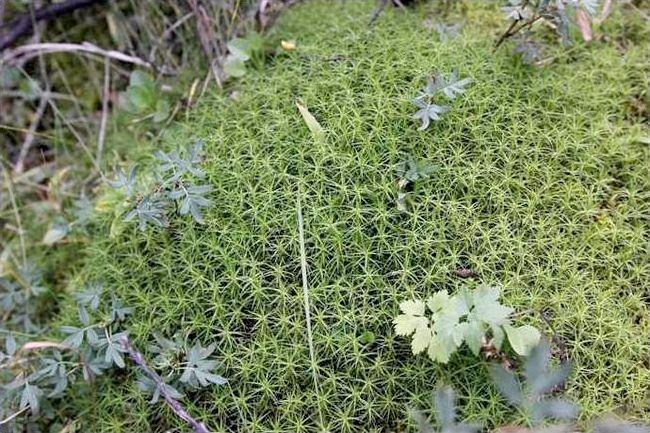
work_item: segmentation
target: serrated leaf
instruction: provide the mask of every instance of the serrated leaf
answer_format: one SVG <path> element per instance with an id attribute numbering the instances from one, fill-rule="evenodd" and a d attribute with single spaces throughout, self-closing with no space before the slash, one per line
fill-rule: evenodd
<path id="1" fill-rule="evenodd" d="M 445 338 L 441 338 L 440 336 L 434 334 L 433 336 L 427 352 L 430 358 L 435 361 L 445 364 L 449 361 L 451 355 L 456 351 L 457 347 L 453 341 L 449 339 Z"/>
<path id="2" fill-rule="evenodd" d="M 425 313 L 425 303 L 420 300 L 407 300 L 400 303 L 399 307 L 403 314 L 408 315 L 419 316 L 423 316 Z"/>
<path id="3" fill-rule="evenodd" d="M 498 302 L 500 292 L 499 288 L 482 285 L 473 290 L 473 315 L 478 319 L 492 325 L 502 325 L 508 322 L 508 317 L 513 311 L 513 309 L 502 305 Z"/>
<path id="4" fill-rule="evenodd" d="M 485 331 L 484 327 L 481 322 L 471 321 L 464 328 L 465 342 L 468 346 L 474 355 L 479 355 L 482 346 L 482 342 Z"/>
<path id="5" fill-rule="evenodd" d="M 418 329 L 424 327 L 428 327 L 428 319 L 425 317 L 420 317 L 408 315 L 398 315 L 393 321 L 395 327 L 395 331 L 396 335 L 405 336 L 411 335 L 413 333 Z"/>
<path id="6" fill-rule="evenodd" d="M 523 356 L 527 356 L 532 350 L 539 343 L 541 335 L 539 331 L 534 326 L 527 325 L 519 327 L 515 327 L 505 324 L 503 328 L 507 334 L 508 340 L 511 346 L 516 353 Z"/>
<path id="7" fill-rule="evenodd" d="M 428 347 L 430 343 L 432 338 L 432 334 L 430 328 L 427 326 L 426 321 L 422 321 L 418 326 L 415 331 L 412 341 L 411 346 L 413 354 L 418 354 L 425 351 Z"/>

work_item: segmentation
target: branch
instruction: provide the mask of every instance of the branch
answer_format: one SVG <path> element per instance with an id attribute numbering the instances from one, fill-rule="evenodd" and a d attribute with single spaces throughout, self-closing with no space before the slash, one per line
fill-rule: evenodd
<path id="1" fill-rule="evenodd" d="M 127 353 L 132 361 L 137 365 L 146 376 L 154 382 L 158 391 L 163 397 L 166 403 L 175 414 L 186 422 L 191 426 L 195 433 L 210 433 L 206 426 L 192 417 L 183 407 L 180 402 L 170 395 L 165 386 L 163 379 L 153 370 L 147 364 L 142 354 L 132 347 L 131 343 L 127 337 L 123 337 L 120 341 L 123 348 Z"/>
<path id="2" fill-rule="evenodd" d="M 5 64 L 11 64 L 19 60 L 28 60 L 42 54 L 65 52 L 81 52 L 98 55 L 148 68 L 153 68 L 152 64 L 140 58 L 124 54 L 118 51 L 103 49 L 87 42 L 81 44 L 67 43 L 39 43 L 23 45 L 8 51 L 0 57 L 0 65 Z"/>
<path id="3" fill-rule="evenodd" d="M 22 14 L 12 21 L 1 28 L 6 31 L 0 38 L 0 52 L 13 44 L 17 39 L 33 30 L 33 26 L 36 22 L 43 21 L 47 21 L 58 16 L 73 12 L 75 10 L 87 7 L 93 4 L 101 2 L 106 0 L 69 0 L 59 3 L 55 3 L 35 10 L 33 16 L 29 13 Z"/>

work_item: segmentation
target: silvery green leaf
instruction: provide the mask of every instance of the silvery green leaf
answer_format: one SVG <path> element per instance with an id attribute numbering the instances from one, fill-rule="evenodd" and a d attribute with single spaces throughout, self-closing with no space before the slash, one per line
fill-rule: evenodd
<path id="1" fill-rule="evenodd" d="M 570 27 L 571 23 L 567 11 L 563 8 L 553 8 L 544 13 L 544 18 L 551 23 L 554 27 L 556 32 L 561 38 L 562 43 L 565 47 L 571 45 Z"/>
<path id="2" fill-rule="evenodd" d="M 211 192 L 211 187 L 208 185 L 199 185 L 186 187 L 181 184 L 179 188 L 170 192 L 170 197 L 174 199 L 182 198 L 179 210 L 179 215 L 185 215 L 190 213 L 197 222 L 202 223 L 203 219 L 200 209 L 209 206 L 213 203 L 203 195 Z"/>
<path id="3" fill-rule="evenodd" d="M 38 400 L 42 393 L 41 389 L 36 386 L 26 383 L 21 396 L 19 409 L 24 409 L 28 407 L 33 415 L 38 415 L 39 411 L 39 402 Z"/>
<path id="4" fill-rule="evenodd" d="M 5 349 L 7 353 L 9 356 L 13 356 L 15 354 L 17 347 L 16 341 L 13 335 L 14 334 L 7 334 L 5 341 Z"/>
<path id="5" fill-rule="evenodd" d="M 111 322 L 120 321 L 124 321 L 127 315 L 131 314 L 133 311 L 133 307 L 125 307 L 121 301 L 115 297 L 115 295 L 111 292 L 111 299 L 110 320 Z"/>
<path id="6" fill-rule="evenodd" d="M 433 433 L 435 432 L 433 428 L 423 413 L 415 409 L 410 409 L 409 412 L 410 417 L 416 422 L 418 433 Z"/>
<path id="7" fill-rule="evenodd" d="M 170 172 L 171 177 L 165 179 L 167 183 L 172 183 L 181 179 L 184 175 L 189 174 L 202 179 L 206 174 L 197 166 L 202 162 L 201 153 L 203 145 L 203 141 L 197 141 L 186 149 L 183 155 L 176 151 L 168 153 L 160 151 L 156 152 L 155 156 L 161 161 L 160 169 L 163 173 Z"/>
<path id="8" fill-rule="evenodd" d="M 116 176 L 115 180 L 109 181 L 107 182 L 112 188 L 116 189 L 120 189 L 124 188 L 127 197 L 131 197 L 135 195 L 136 191 L 136 180 L 137 166 L 133 165 L 129 170 L 129 174 L 127 176 L 124 171 L 120 167 L 116 171 Z"/>
<path id="9" fill-rule="evenodd" d="M 75 218 L 73 224 L 77 227 L 85 228 L 89 221 L 90 221 L 94 211 L 92 203 L 87 197 L 83 196 L 73 202 L 73 207 L 72 214 Z"/>
<path id="10" fill-rule="evenodd" d="M 191 387 L 195 388 L 204 387 L 212 384 L 221 385 L 227 383 L 227 379 L 211 372 L 217 365 L 216 361 L 207 359 L 211 355 L 216 346 L 212 345 L 205 348 L 196 343 L 186 355 L 186 365 L 180 379 L 181 382 L 186 384 Z"/>
<path id="11" fill-rule="evenodd" d="M 83 342 L 84 334 L 84 329 L 79 328 L 72 326 L 63 326 L 59 329 L 64 333 L 69 335 L 63 342 L 62 344 L 76 349 L 80 347 Z"/>
<path id="12" fill-rule="evenodd" d="M 56 378 L 54 383 L 55 385 L 54 389 L 46 396 L 50 398 L 61 396 L 67 387 L 68 385 L 68 381 L 67 376 L 63 375 L 64 376 L 59 376 Z"/>
<path id="13" fill-rule="evenodd" d="M 538 44 L 533 41 L 529 39 L 523 39 L 515 46 L 513 51 L 515 55 L 521 56 L 521 60 L 525 63 L 529 65 L 533 65 L 541 59 L 541 49 Z"/>
<path id="14" fill-rule="evenodd" d="M 448 25 L 442 23 L 435 23 L 434 28 L 438 35 L 441 42 L 445 42 L 458 36 L 459 32 L 463 25 L 459 23 Z"/>
<path id="15" fill-rule="evenodd" d="M 99 338 L 94 328 L 90 327 L 86 328 L 86 332 L 85 334 L 89 344 L 93 346 L 97 346 L 99 343 Z"/>
<path id="16" fill-rule="evenodd" d="M 445 386 L 437 389 L 434 395 L 436 410 L 438 419 L 444 430 L 455 424 L 456 418 L 456 407 L 455 403 L 456 399 L 455 392 L 451 387 Z"/>
<path id="17" fill-rule="evenodd" d="M 439 73 L 434 74 L 429 80 L 427 85 L 423 93 L 430 96 L 434 96 L 436 93 L 441 92 L 449 99 L 454 99 L 459 95 L 465 92 L 465 87 L 472 82 L 472 78 L 466 78 L 462 80 L 458 80 L 458 72 L 455 68 L 447 80 L 443 75 Z"/>
<path id="18" fill-rule="evenodd" d="M 20 279 L 29 293 L 29 295 L 37 296 L 46 292 L 47 290 L 42 284 L 42 271 L 37 267 L 35 263 L 28 261 L 27 263 L 17 269 Z"/>
<path id="19" fill-rule="evenodd" d="M 85 306 L 89 306 L 94 312 L 98 309 L 103 291 L 104 290 L 102 285 L 97 283 L 89 283 L 84 291 L 76 293 L 75 296 L 76 299 L 79 304 Z"/>
<path id="20" fill-rule="evenodd" d="M 522 391 L 521 384 L 515 374 L 507 370 L 500 365 L 496 364 L 491 364 L 489 367 L 490 374 L 495 384 L 502 395 L 512 404 L 519 407 L 524 401 L 524 396 Z"/>
<path id="21" fill-rule="evenodd" d="M 95 377 L 102 374 L 105 369 L 109 367 L 104 361 L 103 358 L 104 357 L 96 356 L 96 352 L 88 348 L 84 353 L 84 358 L 86 361 L 83 365 L 83 374 L 84 380 L 89 381 Z"/>
<path id="22" fill-rule="evenodd" d="M 538 422 L 546 419 L 565 420 L 575 420 L 579 414 L 579 408 L 574 404 L 563 399 L 544 399 L 533 403 L 531 407 L 532 416 Z"/>
<path id="23" fill-rule="evenodd" d="M 429 125 L 431 120 L 437 121 L 440 120 L 442 114 L 446 113 L 450 110 L 448 106 L 442 106 L 434 104 L 425 104 L 425 106 L 416 112 L 413 116 L 414 119 L 418 119 L 422 121 L 422 125 L 417 129 L 422 130 L 426 130 Z M 415 105 L 420 106 L 421 100 L 417 99 L 413 101 Z"/>
<path id="24" fill-rule="evenodd" d="M 416 161 L 412 158 L 409 158 L 409 160 L 400 164 L 398 167 L 398 172 L 399 176 L 411 182 L 413 182 L 428 178 L 432 173 L 436 171 L 437 167 L 425 160 Z"/>
<path id="25" fill-rule="evenodd" d="M 147 222 L 160 227 L 165 227 L 166 225 L 164 202 L 154 197 L 146 196 L 137 204 L 136 208 L 131 211 L 125 216 L 124 221 L 130 221 L 138 217 L 139 229 L 142 231 L 146 230 Z"/>
<path id="26" fill-rule="evenodd" d="M 109 364 L 115 364 L 120 368 L 124 368 L 125 364 L 122 355 L 118 350 L 115 345 L 109 344 L 106 349 L 105 354 L 105 362 Z"/>
<path id="27" fill-rule="evenodd" d="M 161 393 L 160 387 L 162 386 L 166 394 L 175 399 L 180 399 L 185 396 L 175 388 L 170 385 L 166 383 L 158 384 L 149 378 L 150 377 L 142 376 L 138 378 L 137 385 L 140 390 L 147 394 L 151 395 L 152 397 L 149 403 L 154 404 L 159 400 Z"/>
<path id="28" fill-rule="evenodd" d="M 536 395 L 542 395 L 549 392 L 565 383 L 571 371 L 571 364 L 565 361 L 559 368 L 555 369 L 551 372 L 547 372 L 539 375 L 533 380 L 528 382 L 531 394 Z"/>
<path id="29" fill-rule="evenodd" d="M 88 326 L 90 323 L 90 318 L 88 313 L 84 305 L 80 304 L 78 304 L 78 316 L 80 321 L 83 325 Z"/>
<path id="30" fill-rule="evenodd" d="M 621 420 L 609 419 L 604 419 L 606 420 L 601 420 L 596 423 L 594 429 L 594 433 L 650 433 L 650 425 L 634 424 L 626 422 Z"/>
<path id="31" fill-rule="evenodd" d="M 45 245 L 50 246 L 55 244 L 63 239 L 69 234 L 70 230 L 70 226 L 64 219 L 59 219 L 51 224 L 48 230 L 45 234 L 42 241 Z"/>
<path id="32" fill-rule="evenodd" d="M 506 14 L 506 19 L 518 21 L 530 19 L 532 15 L 532 11 L 520 0 L 509 0 L 508 5 L 500 9 Z"/>

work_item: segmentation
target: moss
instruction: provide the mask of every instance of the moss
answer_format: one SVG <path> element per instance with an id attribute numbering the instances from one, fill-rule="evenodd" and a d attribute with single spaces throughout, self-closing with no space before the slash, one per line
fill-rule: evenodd
<path id="1" fill-rule="evenodd" d="M 408 340 L 395 337 L 390 326 L 400 300 L 471 284 L 452 275 L 459 264 L 470 266 L 484 283 L 503 284 L 505 302 L 523 313 L 517 321 L 549 330 L 542 320 L 545 315 L 576 366 L 566 392 L 583 406 L 586 417 L 611 409 L 648 420 L 647 386 L 650 382 L 648 222 L 650 178 L 647 147 L 635 143 L 642 129 L 625 121 L 628 97 L 639 91 L 628 78 L 647 62 L 647 44 L 630 46 L 623 54 L 607 42 L 580 46 L 541 70 L 520 65 L 506 50 L 491 52 L 496 13 L 490 6 L 471 6 L 462 36 L 443 44 L 420 26 L 427 10 L 405 13 L 386 10 L 374 28 L 366 26 L 374 2 L 312 2 L 288 12 L 270 38 L 297 40 L 298 50 L 271 58 L 267 67 L 233 83 L 238 99 L 214 92 L 164 137 L 168 148 L 198 137 L 206 140 L 206 167 L 215 203 L 202 226 L 177 217 L 169 230 L 138 231 L 134 225 L 108 237 L 109 214 L 101 222 L 105 228 L 93 238 L 80 280 L 101 280 L 136 309 L 129 330 L 142 349 L 153 333 L 184 331 L 201 340 L 218 342 L 217 354 L 230 384 L 187 396 L 188 409 L 216 431 L 277 432 L 366 432 L 404 429 L 407 405 L 430 409 L 429 393 L 439 381 L 452 384 L 460 392 L 465 417 L 491 425 L 519 419 L 505 404 L 487 378 L 485 364 L 464 349 L 445 366 L 411 355 Z M 147 407 L 130 374 L 102 382 L 96 393 L 73 398 L 69 403 L 88 431 L 159 431 L 183 425 L 162 404 Z M 443 120 L 421 133 L 409 116 L 414 111 L 409 101 L 433 69 L 448 72 L 455 67 L 475 84 Z M 431 178 L 415 185 L 408 213 L 396 210 L 396 165 L 410 156 L 428 160 L 439 167 Z M 296 208 L 299 195 L 303 204 L 317 384 L 313 381 L 304 314 Z M 294 106 L 299 97 L 327 131 L 326 141 L 315 144 Z M 378 338 L 368 346 L 359 340 L 366 330 Z"/>

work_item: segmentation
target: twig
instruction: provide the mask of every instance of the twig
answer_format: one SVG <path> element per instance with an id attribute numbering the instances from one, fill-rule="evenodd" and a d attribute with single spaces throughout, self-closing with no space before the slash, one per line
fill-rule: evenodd
<path id="1" fill-rule="evenodd" d="M 24 162 L 33 143 L 36 130 L 41 121 L 49 101 L 48 97 L 42 94 L 40 98 L 38 106 L 20 150 L 18 158 L 14 167 L 14 171 L 18 173 L 22 173 L 24 169 Z M 49 93 L 52 88 L 48 79 L 47 72 L 44 60 L 41 55 L 39 57 L 39 67 L 42 79 L 46 86 L 45 93 Z M 31 14 L 32 23 L 35 30 L 34 36 L 34 40 L 36 43 L 40 42 L 40 35 L 45 24 L 37 25 L 34 8 L 30 8 L 32 13 Z"/>
<path id="2" fill-rule="evenodd" d="M 183 407 L 180 402 L 170 395 L 162 378 L 153 370 L 147 364 L 142 354 L 133 348 L 127 337 L 121 337 L 120 342 L 132 361 L 141 369 L 146 376 L 154 382 L 156 388 L 167 404 L 175 414 L 189 424 L 193 429 L 195 433 L 210 433 L 205 424 L 194 419 Z"/>
<path id="3" fill-rule="evenodd" d="M 12 420 L 20 415 L 29 409 L 29 406 L 26 407 L 12 414 L 6 418 L 0 421 L 0 426 L 4 425 L 8 423 Z"/>
<path id="4" fill-rule="evenodd" d="M 149 54 L 148 60 L 152 63 L 159 46 L 163 44 L 166 39 L 179 27 L 181 26 L 187 21 L 194 16 L 194 12 L 189 12 L 178 20 L 165 30 L 155 43 Z"/>
<path id="5" fill-rule="evenodd" d="M 203 6 L 198 4 L 197 0 L 189 0 L 190 6 L 195 16 L 196 16 L 197 30 L 202 47 L 209 60 L 214 79 L 218 87 L 222 88 L 217 58 L 218 53 L 218 49 L 214 42 L 216 38 L 213 31 L 208 14 Z"/>
<path id="6" fill-rule="evenodd" d="M 93 4 L 101 2 L 106 0 L 69 0 L 59 3 L 54 3 L 45 7 L 40 8 L 31 13 L 26 13 L 19 16 L 10 23 L 1 27 L 10 29 L 0 37 L 0 52 L 11 45 L 20 37 L 30 32 L 34 27 L 35 22 L 44 21 L 72 12 L 78 9 L 87 7 Z M 4 6 L 5 1 L 3 0 L 2 3 Z"/>
<path id="7" fill-rule="evenodd" d="M 104 73 L 104 82 L 102 96 L 102 113 L 98 137 L 98 145 L 96 161 L 97 166 L 101 168 L 101 162 L 104 146 L 106 130 L 106 126 L 108 117 L 108 104 L 110 96 L 110 58 L 105 56 Z"/>
<path id="8" fill-rule="evenodd" d="M 514 29 L 521 20 L 513 20 L 513 21 L 508 28 L 500 37 L 495 44 L 494 51 L 496 51 L 503 42 L 508 38 L 514 35 L 520 30 L 527 25 L 526 23 L 517 29 Z M 523 10 L 528 6 L 529 0 L 525 0 L 524 3 L 519 6 L 520 9 Z"/>
<path id="9" fill-rule="evenodd" d="M 79 52 L 99 55 L 123 62 L 135 64 L 143 67 L 153 69 L 152 64 L 140 58 L 132 56 L 113 50 L 106 50 L 96 46 L 88 42 L 83 42 L 82 44 L 66 43 L 39 43 L 23 45 L 7 51 L 0 59 L 0 65 L 5 64 L 12 64 L 19 60 L 24 61 L 31 59 L 42 54 L 65 52 Z"/>

